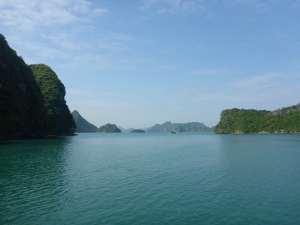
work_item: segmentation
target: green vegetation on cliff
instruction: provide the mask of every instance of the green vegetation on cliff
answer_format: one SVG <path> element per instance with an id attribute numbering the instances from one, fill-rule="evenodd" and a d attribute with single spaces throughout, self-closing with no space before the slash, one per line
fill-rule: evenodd
<path id="1" fill-rule="evenodd" d="M 298 104 L 293 106 L 276 110 L 274 111 L 258 110 L 250 109 L 252 110 L 238 109 L 236 108 L 222 111 L 220 121 L 215 128 L 213 132 L 220 133 L 300 133 L 300 104 Z"/>
<path id="2" fill-rule="evenodd" d="M 48 67 L 44 65 L 34 65 L 30 67 L 26 64 L 22 58 L 18 56 L 16 52 L 10 48 L 4 36 L 0 34 L 0 139 L 25 138 L 42 137 L 48 135 L 72 135 L 75 129 L 75 125 L 72 117 L 64 99 L 65 93 L 65 89 L 63 85 L 59 80 L 54 72 Z"/>
<path id="3" fill-rule="evenodd" d="M 36 64 L 34 65 L 30 65 L 31 69 L 42 94 L 46 111 L 46 128 L 48 134 L 69 135 L 74 133 L 75 129 L 75 123 L 68 107 L 65 100 L 65 96 L 66 92 L 64 86 L 55 73 L 49 66 L 42 64 Z"/>
<path id="4" fill-rule="evenodd" d="M 94 125 L 90 123 L 80 115 L 78 111 L 74 110 L 72 113 L 76 126 L 76 132 L 97 132 L 97 127 Z"/>
<path id="5" fill-rule="evenodd" d="M 121 133 L 121 130 L 114 124 L 107 123 L 107 124 L 102 126 L 97 129 L 98 132 L 111 133 Z"/>

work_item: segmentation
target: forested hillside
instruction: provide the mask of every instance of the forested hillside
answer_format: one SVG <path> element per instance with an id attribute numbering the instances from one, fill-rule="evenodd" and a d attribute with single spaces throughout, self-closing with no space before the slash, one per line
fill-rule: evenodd
<path id="1" fill-rule="evenodd" d="M 258 110 L 250 109 L 252 110 L 239 109 L 235 108 L 222 111 L 220 121 L 217 125 L 214 130 L 217 133 L 300 133 L 300 104 L 298 104 L 293 106 L 280 109 L 274 111 Z"/>

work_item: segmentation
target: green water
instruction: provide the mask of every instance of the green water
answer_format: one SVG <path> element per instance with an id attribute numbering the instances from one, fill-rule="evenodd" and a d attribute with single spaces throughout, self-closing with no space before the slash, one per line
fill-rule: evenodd
<path id="1" fill-rule="evenodd" d="M 136 224 L 242 224 L 252 225 L 263 224 L 300 224 L 300 135 L 224 135 L 193 133 L 184 134 L 148 133 L 144 134 L 82 134 L 72 137 L 45 140 L 15 141 L 0 143 L 0 224 L 121 224 L 127 225 Z"/>

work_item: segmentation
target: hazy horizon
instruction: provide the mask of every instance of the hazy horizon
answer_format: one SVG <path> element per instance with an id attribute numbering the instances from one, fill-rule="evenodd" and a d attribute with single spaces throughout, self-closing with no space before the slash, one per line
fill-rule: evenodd
<path id="1" fill-rule="evenodd" d="M 12 0 L 8 1 L 0 0 L 0 31 L 6 38 L 10 46 L 29 64 L 43 63 L 49 65 L 56 73 L 65 86 L 67 91 L 66 98 L 70 111 L 77 110 L 88 121 L 98 126 L 108 123 L 113 123 L 124 128 L 143 128 L 170 121 L 178 123 L 193 122 L 201 122 L 210 127 L 217 125 L 222 110 L 234 108 L 274 110 L 299 103 L 300 75 L 300 24 L 300 1 L 234 0 L 223 1 L 211 0 L 136 0 L 129 1 L 93 0 Z"/>

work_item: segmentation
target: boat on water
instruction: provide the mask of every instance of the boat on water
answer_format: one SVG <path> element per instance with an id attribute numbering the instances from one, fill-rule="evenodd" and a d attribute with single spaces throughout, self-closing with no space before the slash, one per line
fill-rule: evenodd
<path id="1" fill-rule="evenodd" d="M 176 131 L 175 130 L 171 130 L 171 134 L 176 134 Z"/>

